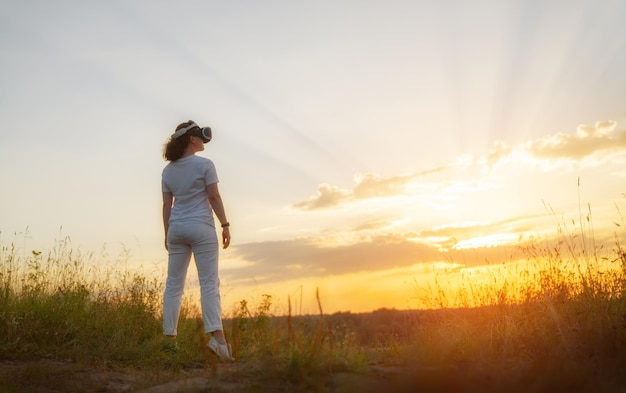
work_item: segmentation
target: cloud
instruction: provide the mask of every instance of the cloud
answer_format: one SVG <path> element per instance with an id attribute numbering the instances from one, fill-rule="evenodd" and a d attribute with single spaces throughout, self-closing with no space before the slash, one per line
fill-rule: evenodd
<path id="1" fill-rule="evenodd" d="M 560 133 L 553 136 L 548 136 L 537 140 L 528 144 L 528 150 L 534 157 L 551 158 L 564 158 L 574 160 L 579 160 L 599 152 L 614 151 L 626 148 L 626 130 L 616 131 L 617 123 L 610 121 L 605 122 L 599 122 L 594 126 L 582 125 L 578 127 L 576 134 L 566 134 Z"/>
<path id="2" fill-rule="evenodd" d="M 542 168 L 607 155 L 613 165 L 626 157 L 611 155 L 626 151 L 626 131 L 617 130 L 615 122 L 605 122 L 590 126 L 580 126 L 576 133 L 551 135 L 511 147 L 499 142 L 478 160 L 473 157 L 459 157 L 447 166 L 424 172 L 385 177 L 372 173 L 356 176 L 352 189 L 347 189 L 325 183 L 319 186 L 316 194 L 291 206 L 297 209 L 311 211 L 326 209 L 373 198 L 366 211 L 359 208 L 337 212 L 337 224 L 319 229 L 319 234 L 304 238 L 241 244 L 233 247 L 237 258 L 247 262 L 246 266 L 224 270 L 224 276 L 233 282 L 243 284 L 252 279 L 258 283 L 270 283 L 286 280 L 408 268 L 423 263 L 451 262 L 465 266 L 473 266 L 510 261 L 523 257 L 523 248 L 529 249 L 538 236 L 547 236 L 541 246 L 547 247 L 548 241 L 558 247 L 561 235 L 544 232 L 555 219 L 548 214 L 524 213 L 525 196 L 535 196 L 536 191 L 521 182 L 519 167 L 538 165 Z M 492 167 L 500 165 L 506 178 L 484 176 L 484 166 Z M 612 238 L 605 238 L 599 231 L 595 233 L 597 245 L 603 244 L 610 250 Z M 518 213 L 514 217 L 506 216 L 504 205 L 510 205 Z M 554 178 L 540 178 L 544 183 L 552 185 Z M 431 174 L 441 175 L 433 179 L 425 177 Z M 537 175 L 531 171 L 529 176 Z"/>
<path id="3" fill-rule="evenodd" d="M 407 186 L 415 183 L 420 178 L 447 170 L 460 169 L 480 168 L 484 173 L 507 164 L 506 168 L 512 167 L 519 168 L 520 164 L 537 165 L 550 169 L 561 164 L 569 164 L 602 155 L 615 158 L 611 153 L 626 152 L 626 129 L 618 130 L 616 122 L 612 121 L 597 122 L 594 126 L 580 125 L 575 133 L 571 134 L 562 133 L 546 136 L 515 146 L 508 146 L 502 141 L 496 141 L 486 154 L 478 158 L 461 156 L 447 166 L 421 172 L 404 175 L 385 177 L 372 173 L 355 176 L 353 189 L 346 189 L 325 183 L 319 185 L 316 193 L 307 199 L 292 204 L 293 208 L 307 211 L 327 209 L 358 200 L 403 195 L 415 190 L 407 190 Z M 596 165 L 600 160 L 590 161 Z M 464 172 L 467 177 L 469 172 Z"/>
<path id="4" fill-rule="evenodd" d="M 249 265 L 241 268 L 224 270 L 223 274 L 232 279 L 253 278 L 258 282 L 272 282 L 306 277 L 336 275 L 359 272 L 386 270 L 391 268 L 409 266 L 419 263 L 439 260 L 441 254 L 436 248 L 409 240 L 404 235 L 392 234 L 387 234 L 374 237 L 368 240 L 352 244 L 328 247 L 320 244 L 313 239 L 300 239 L 242 244 L 235 248 L 237 256 L 248 261 Z"/>
<path id="5" fill-rule="evenodd" d="M 384 233 L 373 228 L 370 236 L 362 236 L 354 240 L 349 244 L 313 237 L 288 240 L 247 243 L 234 246 L 236 257 L 247 262 L 246 266 L 224 270 L 223 275 L 232 282 L 245 281 L 251 279 L 258 283 L 313 277 L 338 275 L 350 273 L 380 271 L 411 266 L 422 263 L 447 262 L 458 262 L 468 266 L 482 265 L 487 261 L 501 261 L 511 255 L 512 249 L 517 249 L 517 245 L 501 244 L 492 247 L 467 250 L 457 250 L 454 246 L 460 242 L 495 234 L 510 235 L 515 233 L 515 239 L 519 240 L 517 234 L 531 230 L 533 221 L 542 218 L 538 216 L 521 216 L 490 224 L 478 223 L 445 226 L 420 232 Z M 370 226 L 354 228 L 355 232 L 370 229 Z"/>
<path id="6" fill-rule="evenodd" d="M 319 185 L 316 195 L 312 196 L 307 200 L 298 202 L 293 204 L 292 207 L 304 210 L 313 210 L 326 208 L 335 206 L 350 198 L 351 194 L 350 190 L 343 190 L 338 187 L 324 183 Z"/>
<path id="7" fill-rule="evenodd" d="M 626 151 L 626 129 L 618 130 L 616 122 L 612 121 L 597 122 L 594 126 L 586 125 L 580 125 L 575 134 L 560 133 L 543 137 L 515 147 L 510 147 L 501 141 L 495 141 L 493 148 L 484 156 L 482 161 L 492 168 L 501 163 L 514 160 L 514 156 L 538 160 L 556 160 L 568 162 L 579 161 L 601 154 L 617 153 Z"/>
<path id="8" fill-rule="evenodd" d="M 402 175 L 390 177 L 382 177 L 376 174 L 371 173 L 355 176 L 355 186 L 350 190 L 344 189 L 325 183 L 319 185 L 317 193 L 306 200 L 294 203 L 291 207 L 302 210 L 314 210 L 334 207 L 346 202 L 362 199 L 372 198 L 396 195 L 403 192 L 407 184 L 411 183 L 418 178 L 442 171 L 445 168 L 437 168 L 432 170 L 406 175 Z"/>
<path id="9" fill-rule="evenodd" d="M 402 191 L 406 184 L 422 174 L 415 175 L 395 176 L 397 177 L 382 178 L 375 174 L 369 174 L 361 175 L 356 178 L 356 185 L 353 190 L 353 196 L 357 199 L 361 199 L 384 196 L 395 195 Z"/>
<path id="10" fill-rule="evenodd" d="M 570 223 L 558 223 L 548 214 L 526 214 L 491 222 L 472 222 L 443 225 L 417 232 L 409 230 L 393 232 L 380 229 L 391 222 L 374 219 L 337 233 L 287 240 L 246 243 L 233 246 L 234 258 L 247 262 L 245 266 L 224 269 L 222 275 L 232 284 L 239 285 L 276 283 L 281 281 L 336 276 L 347 274 L 374 272 L 411 268 L 417 265 L 444 262 L 466 267 L 480 266 L 488 264 L 510 262 L 522 259 L 533 260 L 532 250 L 553 250 L 560 248 L 577 249 L 578 242 L 585 242 L 567 234 L 568 232 L 549 230 L 551 225 L 565 225 Z M 608 250 L 614 245 L 613 233 L 599 230 L 593 233 L 595 248 Z"/>
<path id="11" fill-rule="evenodd" d="M 477 225 L 469 227 L 448 228 L 423 232 L 418 237 L 437 236 L 449 236 L 433 244 L 412 240 L 417 237 L 415 233 L 379 235 L 368 240 L 347 245 L 331 246 L 323 246 L 312 238 L 239 244 L 235 249 L 236 255 L 249 263 L 245 266 L 223 270 L 220 274 L 232 284 L 243 285 L 253 280 L 255 284 L 266 284 L 288 280 L 335 276 L 346 274 L 387 271 L 392 269 L 407 268 L 422 264 L 445 262 L 465 267 L 483 266 L 487 264 L 509 262 L 529 257 L 527 250 L 538 248 L 553 249 L 561 243 L 558 238 L 549 237 L 539 242 L 534 236 L 528 236 L 525 241 L 514 232 L 503 232 L 499 234 L 508 236 L 509 242 L 486 247 L 468 248 L 454 248 L 463 239 L 470 239 L 481 234 L 494 234 L 497 229 L 505 229 L 515 220 L 509 220 L 490 225 Z M 598 239 L 598 245 L 610 246 L 610 238 Z M 521 217 L 518 221 L 523 222 L 529 218 Z M 515 235 L 515 240 L 511 240 L 511 235 Z"/>

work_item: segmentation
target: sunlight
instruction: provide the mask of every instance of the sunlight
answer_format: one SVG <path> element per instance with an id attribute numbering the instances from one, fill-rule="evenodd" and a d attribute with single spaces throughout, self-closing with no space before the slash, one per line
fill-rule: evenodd
<path id="1" fill-rule="evenodd" d="M 496 247 L 504 244 L 511 243 L 517 241 L 519 234 L 512 234 L 494 234 L 483 236 L 476 237 L 466 240 L 460 241 L 452 247 L 457 250 L 472 249 L 485 248 Z"/>

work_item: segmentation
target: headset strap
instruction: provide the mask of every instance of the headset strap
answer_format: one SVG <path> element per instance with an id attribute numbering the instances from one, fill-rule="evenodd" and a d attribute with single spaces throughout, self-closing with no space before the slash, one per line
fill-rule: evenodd
<path id="1" fill-rule="evenodd" d="M 179 137 L 183 135 L 188 131 L 194 128 L 199 127 L 196 123 L 192 121 L 191 124 L 186 127 L 182 128 L 178 130 L 171 136 L 173 139 L 177 139 Z"/>

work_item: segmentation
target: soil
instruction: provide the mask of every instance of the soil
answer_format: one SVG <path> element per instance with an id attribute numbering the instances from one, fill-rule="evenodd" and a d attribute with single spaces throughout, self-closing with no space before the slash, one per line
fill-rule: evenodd
<path id="1" fill-rule="evenodd" d="M 221 364 L 209 365 L 205 368 L 198 368 L 159 373 L 159 375 L 139 370 L 110 369 L 103 367 L 95 368 L 64 361 L 43 359 L 32 361 L 0 361 L 0 392 L 66 393 L 71 392 L 98 393 L 161 393 L 238 392 L 249 391 L 266 392 L 295 390 L 303 393 L 302 389 L 296 386 L 289 386 L 286 382 L 275 381 L 273 386 L 259 386 L 259 382 L 254 383 L 242 377 L 242 369 L 246 367 L 244 363 Z M 321 386 L 312 386 L 310 391 L 350 392 L 361 391 L 386 391 L 385 385 L 390 377 L 400 372 L 398 368 L 373 366 L 369 374 L 338 373 L 328 376 Z"/>

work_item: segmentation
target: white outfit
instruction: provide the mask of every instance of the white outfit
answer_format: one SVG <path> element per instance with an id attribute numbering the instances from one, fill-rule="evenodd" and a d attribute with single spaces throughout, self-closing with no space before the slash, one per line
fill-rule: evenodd
<path id="1" fill-rule="evenodd" d="M 164 169 L 162 175 L 162 191 L 173 193 L 174 203 L 170 215 L 167 242 L 169 252 L 167 277 L 163 301 L 163 330 L 166 335 L 177 335 L 177 328 L 186 276 L 192 253 L 196 264 L 201 291 L 201 305 L 205 333 L 222 330 L 221 303 L 219 290 L 218 259 L 219 249 L 213 214 L 208 198 L 206 187 L 210 184 L 217 183 L 218 179 L 214 164 L 208 159 L 194 155 L 190 155 L 169 163 Z"/>

